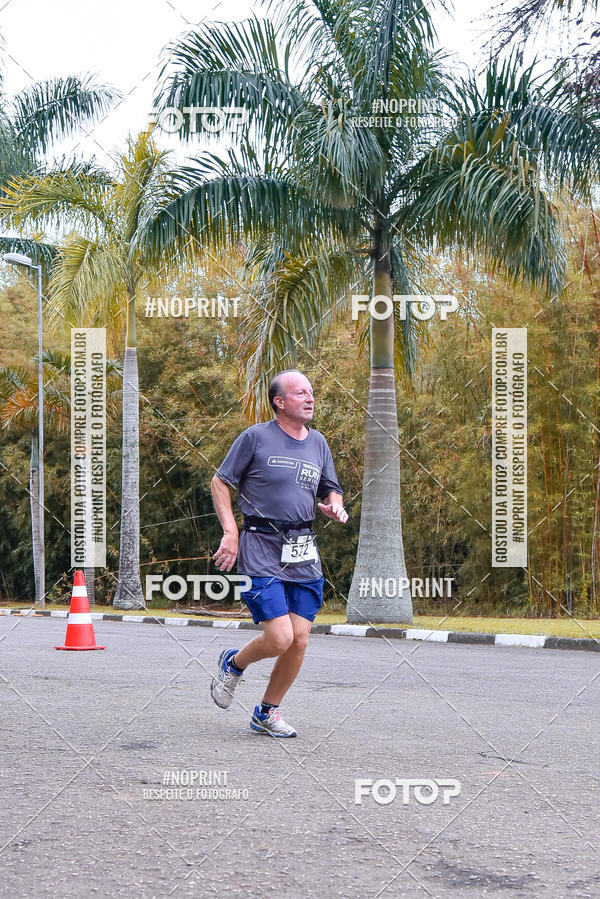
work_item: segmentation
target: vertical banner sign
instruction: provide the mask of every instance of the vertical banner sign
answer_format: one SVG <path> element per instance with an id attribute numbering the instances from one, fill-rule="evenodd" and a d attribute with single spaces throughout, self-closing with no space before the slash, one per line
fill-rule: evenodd
<path id="1" fill-rule="evenodd" d="M 492 567 L 519 567 L 527 565 L 527 328 L 493 328 L 492 337 Z"/>
<path id="2" fill-rule="evenodd" d="M 76 568 L 85 567 L 104 567 L 106 563 L 106 328 L 79 328 L 71 330 L 71 566 Z"/>

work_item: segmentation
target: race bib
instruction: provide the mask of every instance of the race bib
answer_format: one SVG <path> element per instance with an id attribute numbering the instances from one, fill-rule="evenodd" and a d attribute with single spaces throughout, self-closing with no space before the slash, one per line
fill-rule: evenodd
<path id="1" fill-rule="evenodd" d="M 307 534 L 290 537 L 284 537 L 281 556 L 281 563 L 287 565 L 296 565 L 309 563 L 318 561 L 318 554 L 315 539 L 313 534 Z"/>

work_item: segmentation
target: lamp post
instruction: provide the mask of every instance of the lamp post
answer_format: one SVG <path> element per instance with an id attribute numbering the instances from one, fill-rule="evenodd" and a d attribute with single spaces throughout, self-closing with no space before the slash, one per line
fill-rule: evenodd
<path id="1" fill-rule="evenodd" d="M 42 265 L 34 265 L 31 258 L 19 253 L 6 253 L 3 257 L 4 261 L 10 264 L 32 270 L 37 270 L 38 280 L 38 444 L 39 466 L 38 504 L 40 548 L 38 577 L 36 585 L 36 604 L 43 609 L 45 605 L 45 554 L 44 531 L 44 463 L 43 459 L 44 445 L 43 410 L 43 371 L 42 348 Z"/>

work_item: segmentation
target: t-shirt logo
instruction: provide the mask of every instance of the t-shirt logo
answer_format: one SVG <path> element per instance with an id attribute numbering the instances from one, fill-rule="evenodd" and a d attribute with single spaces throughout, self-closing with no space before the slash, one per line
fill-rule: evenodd
<path id="1" fill-rule="evenodd" d="M 318 487 L 321 471 L 320 467 L 313 463 L 289 457 L 268 456 L 268 466 L 283 467 L 296 470 L 296 483 L 303 488 L 315 491 Z"/>

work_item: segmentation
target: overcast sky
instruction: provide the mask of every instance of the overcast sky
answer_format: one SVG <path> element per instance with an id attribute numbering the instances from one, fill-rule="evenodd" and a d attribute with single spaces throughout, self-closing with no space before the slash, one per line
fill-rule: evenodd
<path id="1" fill-rule="evenodd" d="M 63 148 L 67 152 L 77 145 L 77 152 L 87 157 L 94 155 L 102 159 L 117 146 L 122 146 L 128 133 L 135 133 L 147 125 L 162 50 L 166 44 L 201 20 L 227 20 L 244 18 L 254 10 L 260 12 L 260 6 L 247 0 L 212 0 L 201 2 L 186 0 L 35 0 L 0 0 L 0 33 L 5 41 L 2 52 L 5 93 L 13 93 L 33 81 L 56 76 L 87 72 L 96 73 L 101 80 L 119 88 L 127 98 L 97 126 L 90 137 L 71 142 Z M 456 0 L 453 18 L 441 15 L 436 16 L 440 44 L 464 63 L 474 66 L 481 62 L 481 49 L 485 39 L 485 21 L 480 17 L 495 4 L 485 0 Z"/>

